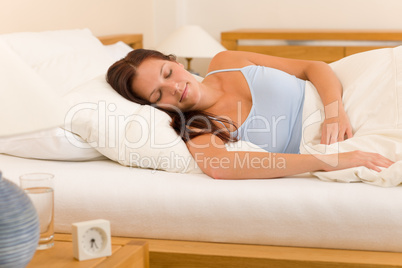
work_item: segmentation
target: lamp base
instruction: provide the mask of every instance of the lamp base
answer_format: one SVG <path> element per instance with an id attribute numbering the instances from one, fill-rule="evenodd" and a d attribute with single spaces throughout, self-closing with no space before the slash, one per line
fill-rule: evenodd
<path id="1" fill-rule="evenodd" d="M 186 70 L 192 74 L 197 75 L 198 75 L 200 74 L 191 69 L 191 62 L 193 58 L 185 58 L 187 61 L 187 66 Z"/>

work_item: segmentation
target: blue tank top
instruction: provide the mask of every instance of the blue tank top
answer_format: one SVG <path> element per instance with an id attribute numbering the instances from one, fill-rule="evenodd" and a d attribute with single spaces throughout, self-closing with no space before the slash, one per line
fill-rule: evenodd
<path id="1" fill-rule="evenodd" d="M 251 65 L 242 68 L 217 70 L 207 74 L 207 76 L 218 72 L 241 71 L 247 81 L 252 98 L 252 107 L 248 116 L 241 126 L 235 131 L 230 134 L 241 140 L 248 141 L 269 152 L 278 153 L 300 153 L 299 149 L 302 133 L 302 113 L 304 101 L 305 81 L 280 70 L 262 66 Z"/>

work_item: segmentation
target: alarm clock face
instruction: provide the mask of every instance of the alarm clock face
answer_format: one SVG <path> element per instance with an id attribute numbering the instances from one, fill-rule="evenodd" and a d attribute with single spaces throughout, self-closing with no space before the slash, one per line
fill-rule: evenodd
<path id="1" fill-rule="evenodd" d="M 111 243 L 110 222 L 102 219 L 97 219 L 99 220 L 94 220 L 76 223 L 72 223 L 72 231 L 73 253 L 75 258 L 81 261 L 91 259 L 102 257 L 111 256 Z"/>
<path id="2" fill-rule="evenodd" d="M 85 232 L 82 237 L 82 247 L 87 253 L 88 254 L 95 254 L 103 250 L 107 242 L 107 236 L 105 232 L 100 228 L 96 227 L 92 227 L 85 231 Z"/>

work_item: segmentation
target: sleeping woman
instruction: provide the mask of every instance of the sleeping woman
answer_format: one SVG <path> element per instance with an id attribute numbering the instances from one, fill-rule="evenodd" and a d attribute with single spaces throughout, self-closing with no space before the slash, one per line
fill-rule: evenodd
<path id="1" fill-rule="evenodd" d="M 110 67 L 107 74 L 107 81 L 120 95 L 133 102 L 152 105 L 167 112 L 172 118 L 172 126 L 185 142 L 190 152 L 203 172 L 216 179 L 262 179 L 283 177 L 307 172 L 339 170 L 362 166 L 379 172 L 393 164 L 391 160 L 376 153 L 359 151 L 360 150 L 323 155 L 319 154 L 300 154 L 299 150 L 302 134 L 302 118 L 306 79 L 315 86 L 324 106 L 325 116 L 322 127 L 321 144 L 332 144 L 353 137 L 351 124 L 342 102 L 342 85 L 328 64 L 322 62 L 282 58 L 248 52 L 232 51 L 221 52 L 212 59 L 206 77 L 200 82 L 179 63 L 173 55 L 166 55 L 154 50 L 136 49 Z M 259 146 L 265 151 L 229 151 L 224 144 L 238 140 L 243 140 Z M 238 165 L 248 160 L 249 165 Z M 267 161 L 274 164 L 266 168 Z"/>

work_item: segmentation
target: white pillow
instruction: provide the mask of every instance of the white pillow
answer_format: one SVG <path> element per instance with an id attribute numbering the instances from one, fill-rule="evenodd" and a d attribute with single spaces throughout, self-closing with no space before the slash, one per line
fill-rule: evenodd
<path id="1" fill-rule="evenodd" d="M 4 34 L 0 36 L 0 42 L 10 49 L 9 53 L 19 57 L 21 64 L 26 64 L 25 69 L 36 70 L 30 75 L 37 80 L 51 86 L 56 95 L 62 95 L 71 88 L 96 76 L 100 73 L 104 73 L 113 61 L 104 49 L 104 47 L 96 37 L 87 29 L 81 30 L 69 30 Z M 82 143 L 79 137 L 74 137 L 75 144 L 71 144 L 67 139 L 64 131 L 60 127 L 49 130 L 4 138 L 0 139 L 0 153 L 29 158 L 76 161 L 91 160 L 103 158 L 101 154 L 89 146 Z M 18 78 L 30 79 L 25 76 Z M 30 98 L 22 101 L 32 101 Z"/>
<path id="2" fill-rule="evenodd" d="M 89 29 L 75 29 L 73 30 L 66 30 L 35 32 L 26 32 L 6 34 L 0 35 L 0 40 L 2 40 L 18 55 L 42 77 L 59 95 L 63 95 L 76 86 L 97 76 L 104 73 L 113 62 L 100 41 L 93 35 Z"/>
<path id="3" fill-rule="evenodd" d="M 66 123 L 64 128 L 78 135 L 104 155 L 113 160 L 123 165 L 184 173 L 202 173 L 183 141 L 170 126 L 170 118 L 167 114 L 148 105 L 141 105 L 128 101 L 115 92 L 105 80 L 106 76 L 102 75 L 81 85 L 64 97 L 70 108 L 66 116 Z"/>
<path id="4" fill-rule="evenodd" d="M 118 42 L 114 44 L 108 45 L 105 46 L 106 51 L 109 55 L 114 61 L 117 61 L 123 58 L 130 52 L 133 50 L 130 46 L 121 41 Z"/>
<path id="5" fill-rule="evenodd" d="M 7 154 L 20 157 L 50 160 L 77 161 L 96 160 L 105 159 L 105 157 L 93 148 L 87 145 L 80 137 L 61 128 L 53 128 L 50 129 L 27 134 L 23 134 L 5 138 L 0 138 L 0 153 Z M 76 144 L 73 144 L 68 140 L 74 140 Z"/>

